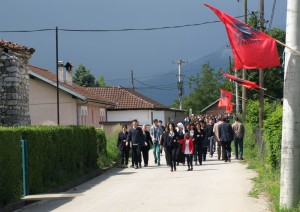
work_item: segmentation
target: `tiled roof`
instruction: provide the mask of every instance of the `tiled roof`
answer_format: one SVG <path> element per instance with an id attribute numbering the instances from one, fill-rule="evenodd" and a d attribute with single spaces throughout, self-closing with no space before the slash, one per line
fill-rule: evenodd
<path id="1" fill-rule="evenodd" d="M 82 96 L 86 97 L 88 101 L 92 101 L 97 102 L 104 104 L 106 104 L 112 106 L 114 105 L 114 103 L 108 99 L 107 99 L 101 95 L 95 94 L 91 92 L 85 87 L 80 86 L 74 83 L 71 84 L 73 85 L 70 85 L 64 82 L 59 82 L 59 86 L 62 87 L 63 87 L 73 92 Z M 54 83 L 56 83 L 56 75 L 49 71 L 45 69 L 43 69 L 30 65 L 29 66 L 29 70 L 34 73 Z"/>
<path id="2" fill-rule="evenodd" d="M 135 91 L 134 90 L 125 88 L 119 86 L 117 87 L 91 87 L 87 88 L 87 89 L 95 94 L 100 95 L 107 99 L 108 99 L 116 104 L 114 108 L 116 110 L 137 109 L 165 109 L 169 110 L 169 108 Z"/>
<path id="3" fill-rule="evenodd" d="M 10 49 L 20 51 L 27 51 L 31 53 L 31 54 L 35 52 L 35 49 L 34 48 L 30 48 L 25 46 L 19 45 L 15 43 L 7 41 L 0 39 L 0 46 Z"/>

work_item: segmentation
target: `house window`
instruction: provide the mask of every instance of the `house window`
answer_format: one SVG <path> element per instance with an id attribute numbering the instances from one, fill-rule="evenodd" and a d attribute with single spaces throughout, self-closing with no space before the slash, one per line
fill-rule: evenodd
<path id="1" fill-rule="evenodd" d="M 80 109 L 81 125 L 86 125 L 87 120 L 88 112 L 87 106 L 81 106 Z"/>
<path id="2" fill-rule="evenodd" d="M 105 122 L 106 120 L 106 109 L 104 108 L 100 108 L 99 111 L 100 118 L 100 122 Z"/>

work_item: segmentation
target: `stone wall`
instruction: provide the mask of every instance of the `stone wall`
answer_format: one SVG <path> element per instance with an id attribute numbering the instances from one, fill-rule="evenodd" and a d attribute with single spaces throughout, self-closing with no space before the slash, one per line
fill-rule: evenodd
<path id="1" fill-rule="evenodd" d="M 28 62 L 31 57 L 32 52 L 28 51 L 12 49 L 7 48 L 0 45 L 0 93 L 1 91 L 0 100 L 0 124 L 3 126 L 23 126 L 30 125 L 29 102 L 29 85 L 28 66 Z"/>

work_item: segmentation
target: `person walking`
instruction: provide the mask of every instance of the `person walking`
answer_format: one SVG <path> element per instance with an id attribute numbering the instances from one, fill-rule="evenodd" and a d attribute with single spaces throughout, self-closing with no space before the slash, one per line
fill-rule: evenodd
<path id="1" fill-rule="evenodd" d="M 144 146 L 143 146 L 141 151 L 142 153 L 144 163 L 144 167 L 147 167 L 148 166 L 149 154 L 150 147 L 152 142 L 151 137 L 149 131 L 147 131 L 147 125 L 144 124 L 142 127 L 143 134 L 144 138 Z"/>
<path id="2" fill-rule="evenodd" d="M 187 171 L 193 171 L 193 161 L 194 146 L 194 142 L 191 136 L 190 137 L 190 133 L 186 133 L 184 137 L 185 138 L 178 141 L 182 144 L 182 151 L 187 159 L 187 163 L 188 167 Z"/>
<path id="3" fill-rule="evenodd" d="M 166 131 L 165 130 L 165 128 L 162 123 L 163 123 L 162 120 L 159 120 L 159 125 L 162 129 L 162 132 Z M 160 153 L 162 157 L 163 148 L 162 144 L 161 146 L 160 144 Z"/>
<path id="4" fill-rule="evenodd" d="M 166 127 L 161 137 L 160 144 L 163 149 L 164 149 L 166 162 L 167 166 L 170 166 L 170 161 L 169 154 L 167 150 L 167 142 L 168 130 Z"/>
<path id="5" fill-rule="evenodd" d="M 185 165 L 185 157 L 183 152 L 182 151 L 182 145 L 183 144 L 179 143 L 177 144 L 176 157 L 176 161 L 178 166 L 180 162 L 181 163 L 184 165 Z M 178 139 L 183 139 L 185 134 L 185 129 L 184 125 L 180 122 L 179 122 L 176 129 L 178 134 Z"/>
<path id="6" fill-rule="evenodd" d="M 217 123 L 214 124 L 213 131 L 214 135 L 214 139 L 216 143 L 217 149 L 218 159 L 219 161 L 222 157 L 222 160 L 224 160 L 224 155 L 221 153 L 223 152 L 222 149 L 221 144 L 218 133 L 218 126 L 223 123 L 223 119 L 221 115 L 220 114 L 217 118 Z"/>
<path id="7" fill-rule="evenodd" d="M 245 131 L 244 125 L 240 122 L 239 121 L 237 116 L 235 116 L 234 119 L 234 123 L 232 124 L 232 128 L 234 133 L 234 137 L 235 155 L 235 159 L 238 159 L 243 160 L 243 142 Z"/>
<path id="8" fill-rule="evenodd" d="M 204 161 L 206 161 L 207 152 L 208 150 L 209 144 L 205 138 L 205 130 L 206 124 L 204 120 L 200 120 L 200 126 L 201 140 L 203 144 L 202 151 L 203 162 Z"/>
<path id="9" fill-rule="evenodd" d="M 209 144 L 209 151 L 210 157 L 213 157 L 213 155 L 215 151 L 215 145 L 213 129 L 214 127 L 214 122 L 213 118 L 210 117 L 208 120 L 208 122 L 205 128 L 205 139 Z"/>
<path id="10" fill-rule="evenodd" d="M 127 131 L 127 127 L 126 125 L 122 125 L 122 131 L 118 133 L 117 148 L 119 149 L 120 153 L 120 165 L 126 168 L 128 167 L 128 163 L 129 153 L 130 147 L 127 140 L 128 133 Z"/>
<path id="11" fill-rule="evenodd" d="M 199 122 L 197 122 L 196 125 L 195 131 L 193 139 L 194 143 L 194 154 L 195 160 L 194 158 L 195 164 L 196 165 L 198 165 L 197 161 L 198 163 L 199 161 L 199 165 L 202 165 L 203 157 L 203 148 L 204 136 L 204 132 L 202 128 L 201 130 L 201 126 Z"/>
<path id="12" fill-rule="evenodd" d="M 162 132 L 163 134 L 162 128 L 158 125 L 158 121 L 159 120 L 155 119 L 153 120 L 153 124 L 150 129 L 150 133 L 153 144 L 153 149 L 154 161 L 159 167 L 160 165 L 160 146 L 159 142 L 161 138 Z"/>
<path id="13" fill-rule="evenodd" d="M 165 141 L 167 145 L 167 150 L 169 157 L 169 163 L 171 167 L 171 172 L 176 171 L 176 152 L 178 144 L 178 134 L 173 123 L 169 123 L 167 126 L 167 130 L 166 141 Z"/>
<path id="14" fill-rule="evenodd" d="M 224 118 L 222 123 L 219 125 L 218 126 L 218 136 L 220 140 L 222 147 L 223 154 L 225 162 L 229 161 L 230 163 L 231 161 L 231 141 L 234 140 L 234 135 L 233 130 L 231 124 L 226 122 L 226 118 Z"/>
<path id="15" fill-rule="evenodd" d="M 133 165 L 135 169 L 141 168 L 141 164 L 138 163 L 140 156 L 141 153 L 141 149 L 144 145 L 144 138 L 142 130 L 139 126 L 138 128 L 138 122 L 135 118 L 133 121 L 132 119 L 132 127 L 129 131 L 127 139 L 128 142 L 131 142 L 132 151 L 132 155 Z"/>

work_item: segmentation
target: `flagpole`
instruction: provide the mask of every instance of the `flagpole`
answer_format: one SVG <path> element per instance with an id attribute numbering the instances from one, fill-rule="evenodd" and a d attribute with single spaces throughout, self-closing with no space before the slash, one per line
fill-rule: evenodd
<path id="1" fill-rule="evenodd" d="M 238 84 L 239 83 L 235 82 L 235 91 L 236 95 L 235 93 L 236 99 L 236 114 L 237 112 L 236 116 L 239 112 L 239 101 L 238 96 L 239 98 L 238 89 Z M 242 94 L 242 103 L 243 101 L 245 105 L 245 98 Z M 237 70 L 235 70 L 235 77 L 237 77 Z M 242 90 L 244 88 L 243 86 Z"/>
<path id="2" fill-rule="evenodd" d="M 242 119 L 244 123 L 246 120 L 246 103 L 244 99 L 243 101 L 242 99 Z M 244 21 L 247 25 L 247 0 L 244 0 Z M 242 87 L 242 97 L 245 99 L 246 99 L 247 95 L 247 91 L 245 87 Z M 246 74 L 246 69 L 242 69 L 242 79 L 245 80 L 247 79 Z"/>
<path id="3" fill-rule="evenodd" d="M 264 110 L 264 90 L 260 88 L 259 97 L 259 128 L 261 129 L 263 128 Z M 260 31 L 264 32 L 264 0 L 260 0 Z M 261 67 L 259 70 L 259 86 L 262 88 L 264 87 L 264 71 Z"/>
<path id="4" fill-rule="evenodd" d="M 299 56 L 300 56 L 300 52 L 293 49 L 282 42 L 280 41 L 275 39 L 276 42 L 281 45 L 287 48 L 298 55 Z"/>

